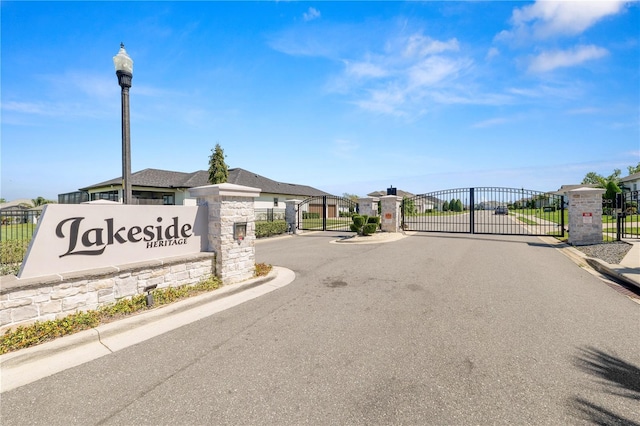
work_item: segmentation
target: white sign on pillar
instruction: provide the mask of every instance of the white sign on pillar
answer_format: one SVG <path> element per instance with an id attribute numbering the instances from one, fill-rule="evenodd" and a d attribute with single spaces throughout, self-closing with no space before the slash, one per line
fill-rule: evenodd
<path id="1" fill-rule="evenodd" d="M 82 204 L 78 205 L 50 204 L 44 208 L 18 276 L 22 279 L 133 263 L 206 251 L 207 243 L 207 209 L 194 206 L 175 206 Z"/>

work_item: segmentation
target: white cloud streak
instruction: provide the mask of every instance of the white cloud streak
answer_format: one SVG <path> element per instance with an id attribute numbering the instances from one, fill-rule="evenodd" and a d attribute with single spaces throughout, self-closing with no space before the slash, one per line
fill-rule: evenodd
<path id="1" fill-rule="evenodd" d="M 318 19 L 321 17 L 321 13 L 316 9 L 312 7 L 309 7 L 308 11 L 303 14 L 303 17 L 304 21 L 308 22 L 313 20 Z"/>
<path id="2" fill-rule="evenodd" d="M 607 49 L 592 45 L 582 45 L 569 50 L 560 50 L 543 52 L 536 56 L 531 62 L 528 68 L 530 72 L 539 73 L 548 72 L 558 68 L 576 66 L 588 61 L 602 58 L 608 54 Z"/>
<path id="3" fill-rule="evenodd" d="M 534 4 L 514 9 L 511 20 L 513 26 L 512 30 L 500 33 L 499 37 L 506 39 L 514 38 L 519 39 L 527 38 L 544 39 L 559 36 L 571 36 L 580 34 L 606 17 L 620 13 L 628 2 L 618 0 L 596 1 L 542 1 L 538 0 Z"/>

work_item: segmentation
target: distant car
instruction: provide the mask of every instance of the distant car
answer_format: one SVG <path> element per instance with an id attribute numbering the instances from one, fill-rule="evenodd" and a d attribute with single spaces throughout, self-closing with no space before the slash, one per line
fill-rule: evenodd
<path id="1" fill-rule="evenodd" d="M 494 214 L 499 215 L 508 215 L 508 208 L 505 206 L 499 206 L 495 208 Z"/>

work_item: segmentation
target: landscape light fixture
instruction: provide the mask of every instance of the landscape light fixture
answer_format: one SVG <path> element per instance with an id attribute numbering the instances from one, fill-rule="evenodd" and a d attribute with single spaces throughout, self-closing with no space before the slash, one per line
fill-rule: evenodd
<path id="1" fill-rule="evenodd" d="M 123 199 L 123 204 L 131 204 L 132 198 L 131 173 L 130 125 L 129 90 L 131 85 L 133 70 L 133 61 L 129 56 L 126 51 L 123 43 L 121 43 L 119 52 L 113 59 L 114 64 L 119 84 L 121 88 L 121 111 L 122 133 L 122 177 Z"/>

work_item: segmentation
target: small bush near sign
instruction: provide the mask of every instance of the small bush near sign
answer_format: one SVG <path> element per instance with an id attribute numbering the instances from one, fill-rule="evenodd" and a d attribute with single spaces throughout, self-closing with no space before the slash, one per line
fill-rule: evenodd
<path id="1" fill-rule="evenodd" d="M 283 221 L 274 221 L 270 222 L 266 221 L 255 221 L 255 232 L 256 238 L 262 238 L 286 233 L 287 229 L 287 225 L 286 221 L 282 220 Z"/>
<path id="2" fill-rule="evenodd" d="M 380 219 L 376 216 L 369 217 L 366 215 L 355 215 L 351 217 L 353 222 L 350 227 L 352 231 L 365 236 L 374 234 L 377 230 L 379 226 Z"/>

